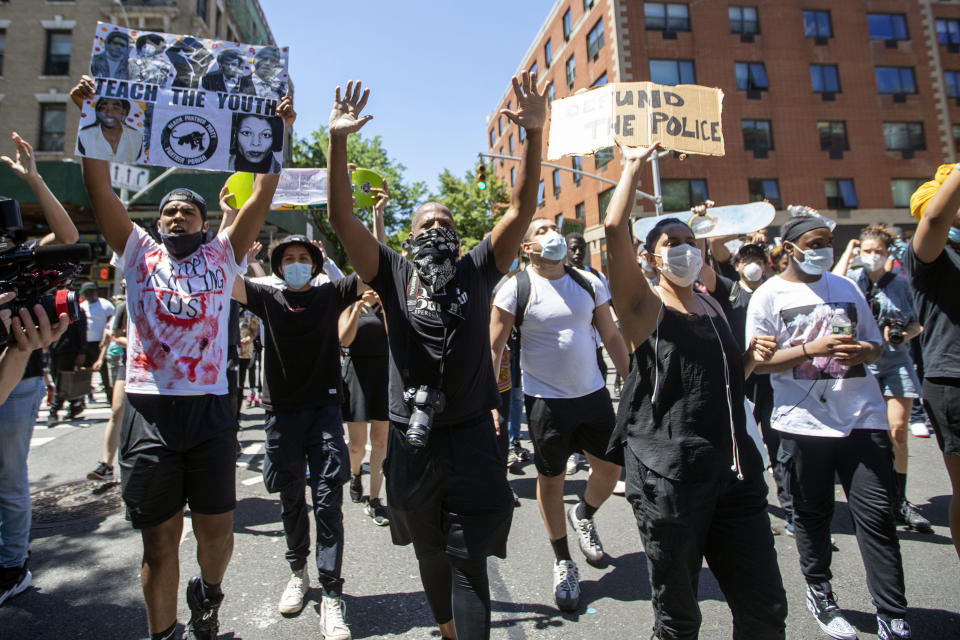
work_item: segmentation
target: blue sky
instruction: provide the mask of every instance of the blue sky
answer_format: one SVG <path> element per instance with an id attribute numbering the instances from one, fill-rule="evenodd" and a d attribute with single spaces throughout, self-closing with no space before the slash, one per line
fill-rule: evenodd
<path id="1" fill-rule="evenodd" d="M 407 181 L 423 180 L 433 189 L 438 174 L 446 167 L 459 176 L 475 165 L 477 151 L 486 150 L 486 117 L 509 85 L 509 81 L 556 0 L 487 0 L 479 4 L 454 0 L 426 0 L 347 2 L 328 0 L 260 0 L 277 43 L 290 47 L 290 72 L 296 88 L 297 136 L 302 136 L 327 123 L 335 86 L 359 78 L 371 89 L 371 98 L 365 110 L 375 118 L 361 130 L 365 136 L 381 135 L 390 155 L 407 166 Z"/>

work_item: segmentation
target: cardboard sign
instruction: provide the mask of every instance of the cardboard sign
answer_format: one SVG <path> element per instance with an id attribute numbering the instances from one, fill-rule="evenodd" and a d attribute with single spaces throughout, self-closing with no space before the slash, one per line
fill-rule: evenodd
<path id="1" fill-rule="evenodd" d="M 104 23 L 97 23 L 89 72 L 94 77 L 96 97 L 83 104 L 76 150 L 77 155 L 121 163 L 225 171 L 245 171 L 257 173 L 280 173 L 284 139 L 283 121 L 275 115 L 280 100 L 289 90 L 287 47 L 258 46 L 170 34 L 127 29 Z"/>
<path id="2" fill-rule="evenodd" d="M 659 140 L 665 149 L 695 154 L 719 156 L 725 155 L 721 122 L 723 93 L 720 89 L 691 85 L 666 86 L 647 82 L 610 84 L 553 102 L 548 149 L 548 157 L 554 159 L 569 155 L 586 155 L 619 142 L 624 145 L 646 147 Z"/>

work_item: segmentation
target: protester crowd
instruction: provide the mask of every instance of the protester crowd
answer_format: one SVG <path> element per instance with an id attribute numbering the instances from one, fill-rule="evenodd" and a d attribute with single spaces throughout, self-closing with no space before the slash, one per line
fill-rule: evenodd
<path id="1" fill-rule="evenodd" d="M 175 638 L 183 509 L 189 505 L 200 571 L 187 583 L 187 638 L 217 638 L 224 573 L 232 555 L 238 420 L 244 402 L 265 409 L 265 487 L 278 495 L 291 578 L 277 596 L 281 614 L 299 614 L 309 588 L 310 516 L 313 512 L 321 633 L 327 640 L 351 638 L 344 608 L 343 488 L 398 545 L 413 544 L 425 595 L 443 639 L 490 637 L 489 556 L 505 557 L 515 500 L 509 476 L 528 459 L 520 426 L 525 421 L 537 477 L 537 502 L 556 561 L 544 572 L 562 612 L 580 608 L 579 569 L 568 545 L 568 524 L 587 563 L 604 563 L 605 554 L 594 516 L 619 486 L 633 508 L 648 566 L 657 638 L 696 638 L 702 621 L 696 595 L 701 564 L 705 558 L 731 608 L 734 638 L 784 638 L 787 605 L 771 529 L 765 472 L 770 472 L 807 585 L 806 605 L 825 634 L 839 640 L 857 637 L 832 592 L 830 525 L 838 480 L 846 494 L 882 639 L 911 637 L 897 525 L 929 533 L 931 525 L 907 497 L 908 434 L 937 437 L 952 484 L 951 532 L 960 544 L 960 312 L 951 289 L 960 271 L 960 170 L 946 165 L 911 200 L 915 233 L 871 224 L 834 260 L 834 222 L 805 206 L 793 207 L 783 227 L 703 241 L 679 217 L 660 220 L 645 238 L 632 238 L 629 217 L 646 162 L 659 147 L 621 149 L 624 166 L 605 219 L 607 274 L 591 269 L 583 236 L 561 234 L 554 221 L 535 217 L 547 99 L 525 72 L 512 81 L 518 110 L 502 114 L 526 130 L 522 161 L 509 204 L 490 234 L 471 250 L 462 253 L 453 213 L 432 201 L 414 213 L 404 256 L 387 247 L 382 221 L 389 190 L 375 190 L 373 230 L 354 213 L 346 140 L 366 124 L 369 90 L 354 82 L 337 89 L 328 129 L 328 212 L 354 273 L 345 277 L 316 241 L 293 234 L 266 248 L 270 275 L 260 266 L 258 236 L 279 177 L 258 174 L 252 196 L 237 210 L 226 186 L 219 196 L 224 218 L 216 234 L 208 234 L 207 203 L 190 189 L 176 188 L 162 199 L 154 230 L 134 224 L 112 188 L 106 161 L 83 158 L 84 179 L 98 223 L 124 277 L 125 295 L 109 303 L 87 282 L 79 321 L 49 320 L 42 309 L 2 315 L 12 340 L 0 358 L 0 603 L 27 589 L 30 515 L 26 457 L 44 388 L 45 366 L 52 376 L 51 419 L 67 404 L 70 419 L 81 414 L 86 393 L 76 394 L 77 371 L 97 372 L 112 407 L 101 458 L 89 478 L 105 482 L 120 476 L 128 520 L 143 534 L 141 577 L 151 638 Z M 30 145 L 14 134 L 17 159 L 3 158 L 36 192 L 55 242 L 75 243 L 77 231 L 37 174 Z M 564 511 L 565 476 L 582 453 L 591 474 L 576 504 Z M 290 97 L 276 109 L 286 128 L 296 119 Z M 86 76 L 72 92 L 78 102 L 92 97 L 92 82 Z M 613 410 L 607 359 L 618 377 L 619 407 Z M 369 479 L 366 492 L 361 474 L 369 441 Z"/>

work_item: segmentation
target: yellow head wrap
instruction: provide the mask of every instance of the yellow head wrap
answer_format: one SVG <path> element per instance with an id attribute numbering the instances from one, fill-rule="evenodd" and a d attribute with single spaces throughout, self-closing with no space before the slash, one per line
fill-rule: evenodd
<path id="1" fill-rule="evenodd" d="M 918 222 L 922 217 L 923 213 L 927 205 L 947 177 L 954 169 L 958 165 L 952 164 L 944 164 L 939 166 L 935 175 L 934 179 L 923 184 L 914 192 L 910 199 L 910 208 L 911 214 Z"/>

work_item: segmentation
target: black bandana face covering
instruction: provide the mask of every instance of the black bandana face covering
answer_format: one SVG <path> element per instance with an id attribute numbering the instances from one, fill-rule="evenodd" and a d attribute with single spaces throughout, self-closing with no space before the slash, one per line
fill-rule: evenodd
<path id="1" fill-rule="evenodd" d="M 204 232 L 200 231 L 192 234 L 159 234 L 164 246 L 172 257 L 178 260 L 182 260 L 198 250 L 203 243 L 205 236 Z"/>
<path id="2" fill-rule="evenodd" d="M 455 271 L 455 264 L 459 251 L 459 240 L 456 231 L 442 227 L 436 227 L 422 233 L 410 241 L 410 256 L 420 279 L 430 292 L 435 295 L 443 292 L 446 286 L 453 278 Z"/>

